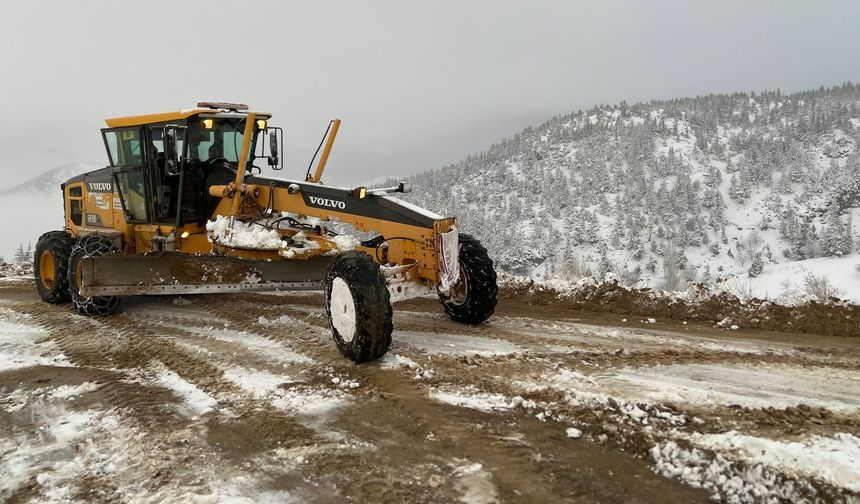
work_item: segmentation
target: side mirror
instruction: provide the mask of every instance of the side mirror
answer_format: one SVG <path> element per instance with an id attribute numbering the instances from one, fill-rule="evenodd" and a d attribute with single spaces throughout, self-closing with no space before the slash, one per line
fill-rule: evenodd
<path id="1" fill-rule="evenodd" d="M 174 176 L 180 174 L 180 167 L 179 156 L 177 150 L 177 144 L 178 128 L 175 126 L 166 126 L 163 131 L 163 140 L 165 159 L 165 170 L 168 175 Z"/>
<path id="2" fill-rule="evenodd" d="M 283 164 L 279 152 L 279 146 L 283 141 L 283 132 L 281 128 L 277 127 L 268 127 L 269 139 L 269 148 L 270 154 L 268 158 L 268 164 L 275 170 L 279 170 L 283 169 Z"/>
<path id="3" fill-rule="evenodd" d="M 270 153 L 269 162 L 270 166 L 277 166 L 279 163 L 279 156 L 277 136 L 275 130 L 269 135 L 270 145 Z"/>

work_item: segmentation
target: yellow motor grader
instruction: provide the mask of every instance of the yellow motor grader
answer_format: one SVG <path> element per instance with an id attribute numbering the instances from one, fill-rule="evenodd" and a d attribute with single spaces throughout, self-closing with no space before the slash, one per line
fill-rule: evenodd
<path id="1" fill-rule="evenodd" d="M 63 183 L 65 229 L 42 234 L 35 249 L 34 270 L 37 289 L 43 301 L 57 304 L 71 301 L 81 315 L 102 316 L 116 312 L 121 296 L 220 293 L 272 290 L 324 290 L 332 334 L 341 353 L 358 363 L 381 357 L 389 347 L 393 328 L 391 298 L 417 285 L 436 289 L 445 311 L 456 321 L 478 325 L 493 313 L 497 296 L 496 273 L 485 249 L 476 238 L 458 232 L 456 218 L 440 216 L 394 197 L 412 190 L 408 182 L 385 188 L 341 188 L 325 185 L 320 181 L 341 121 L 331 121 L 303 180 L 264 178 L 255 162 L 262 159 L 273 171 L 282 169 L 283 130 L 269 125 L 270 113 L 249 111 L 247 105 L 204 101 L 191 110 L 107 119 L 102 134 L 110 165 L 75 177 Z M 320 160 L 311 174 L 319 150 Z"/>

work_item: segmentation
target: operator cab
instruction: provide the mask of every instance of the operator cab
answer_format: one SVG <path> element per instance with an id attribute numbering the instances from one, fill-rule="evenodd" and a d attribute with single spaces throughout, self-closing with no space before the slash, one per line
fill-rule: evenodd
<path id="1" fill-rule="evenodd" d="M 201 226 L 210 218 L 220 199 L 209 195 L 209 188 L 214 185 L 225 185 L 235 180 L 240 159 L 248 110 L 247 105 L 219 102 L 201 102 L 196 109 L 167 113 L 107 119 L 108 128 L 102 129 L 105 145 L 128 223 L 169 224 L 181 225 L 194 223 Z M 271 143 L 269 156 L 264 155 L 265 143 L 261 141 L 258 153 L 258 138 L 269 133 L 268 113 L 256 113 L 257 120 L 254 127 L 246 173 L 251 175 L 254 159 L 261 157 L 269 158 L 269 164 L 278 169 L 277 141 Z"/>

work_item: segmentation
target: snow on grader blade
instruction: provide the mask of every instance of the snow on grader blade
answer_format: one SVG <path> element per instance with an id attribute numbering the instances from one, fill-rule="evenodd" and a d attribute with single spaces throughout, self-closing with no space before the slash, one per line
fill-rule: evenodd
<path id="1" fill-rule="evenodd" d="M 408 182 L 387 188 L 341 188 L 325 185 L 320 181 L 341 121 L 330 122 L 319 162 L 301 181 L 261 177 L 256 161 L 266 162 L 273 170 L 282 170 L 282 129 L 268 125 L 272 114 L 252 111 L 242 104 L 206 102 L 191 110 L 107 119 L 102 134 L 110 164 L 104 168 L 76 176 L 62 184 L 65 214 L 64 230 L 45 233 L 37 243 L 33 265 L 37 289 L 44 302 L 59 304 L 71 301 L 78 312 L 96 317 L 116 312 L 122 296 L 140 295 L 224 293 L 266 290 L 323 289 L 333 339 L 343 355 L 359 363 L 385 355 L 392 338 L 392 295 L 435 288 L 444 310 L 456 321 L 468 324 L 484 323 L 493 313 L 497 297 L 496 272 L 485 248 L 474 237 L 458 233 L 456 218 L 437 215 L 392 196 L 412 190 Z"/>

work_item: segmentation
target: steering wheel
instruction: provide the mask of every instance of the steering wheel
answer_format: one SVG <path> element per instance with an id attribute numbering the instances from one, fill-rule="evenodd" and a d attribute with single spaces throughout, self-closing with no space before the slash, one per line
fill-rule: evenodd
<path id="1" fill-rule="evenodd" d="M 231 172 L 235 174 L 237 173 L 237 170 L 232 167 L 229 162 L 226 158 L 213 158 L 206 161 L 206 165 L 210 168 L 216 166 L 222 166 Z"/>

